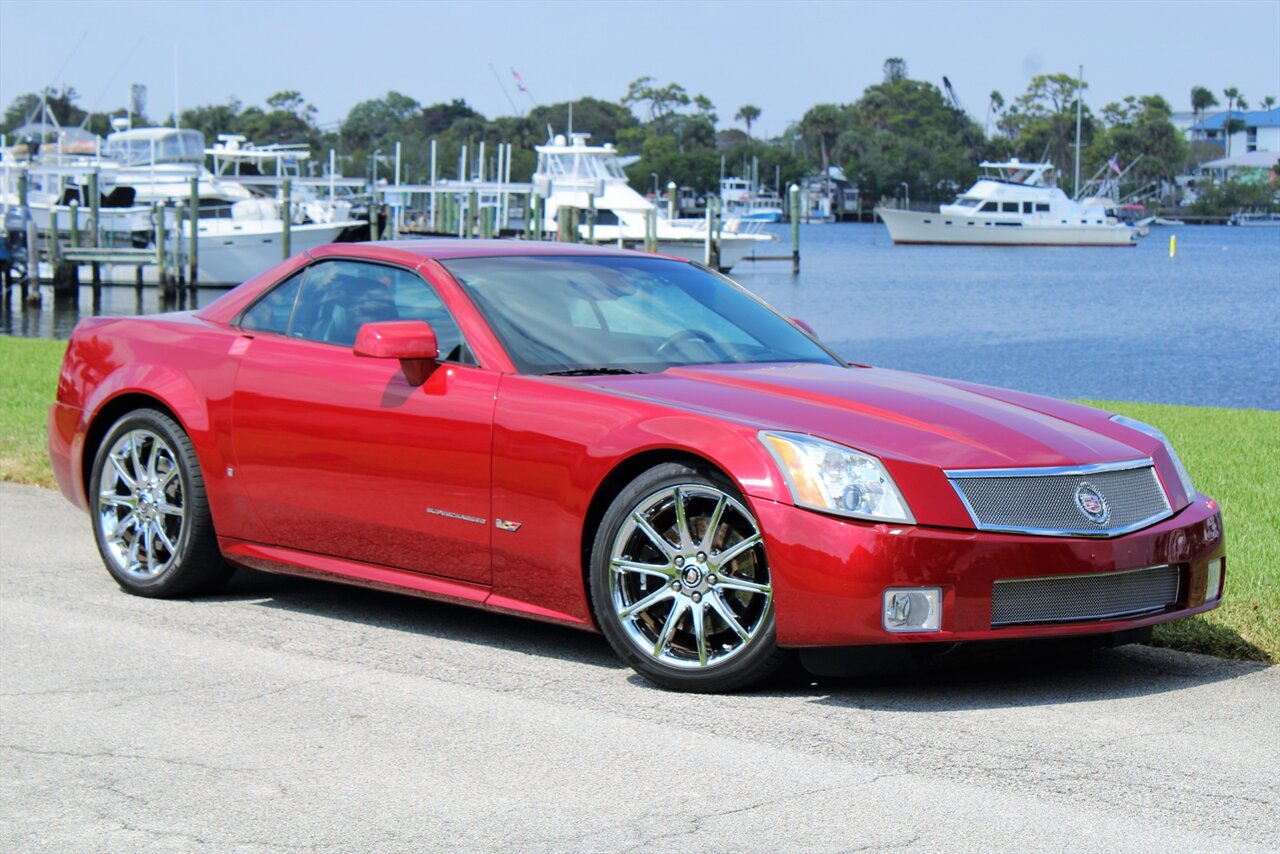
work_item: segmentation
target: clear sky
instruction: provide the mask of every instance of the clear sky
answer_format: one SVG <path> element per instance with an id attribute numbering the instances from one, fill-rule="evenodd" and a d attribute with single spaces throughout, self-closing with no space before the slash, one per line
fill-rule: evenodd
<path id="1" fill-rule="evenodd" d="M 1254 106 L 1266 95 L 1280 96 L 1280 0 L 1108 0 L 1104 2 L 811 2 L 807 0 L 698 0 L 427 2 L 319 0 L 164 0 L 0 0 L 0 106 L 47 85 L 75 87 L 86 110 L 123 106 L 130 83 L 143 83 L 149 90 L 148 114 L 162 120 L 173 108 L 238 100 L 259 106 L 275 91 L 298 89 L 317 109 L 320 123 L 336 123 L 357 102 L 395 89 L 425 104 L 461 98 L 488 117 L 521 112 L 531 105 L 589 96 L 618 101 L 633 79 L 647 75 L 708 96 L 716 105 L 721 127 L 729 127 L 739 106 L 751 102 L 763 110 L 753 132 L 774 135 L 817 102 L 853 102 L 869 84 L 880 82 L 883 59 L 897 55 L 907 60 L 910 76 L 940 84 L 947 75 L 968 112 L 981 121 L 993 88 L 1012 101 L 1036 73 L 1084 71 L 1093 110 L 1129 94 L 1162 94 L 1176 110 L 1189 110 L 1189 88 L 1237 86 Z M 517 92 L 511 69 L 518 71 L 530 93 Z"/>

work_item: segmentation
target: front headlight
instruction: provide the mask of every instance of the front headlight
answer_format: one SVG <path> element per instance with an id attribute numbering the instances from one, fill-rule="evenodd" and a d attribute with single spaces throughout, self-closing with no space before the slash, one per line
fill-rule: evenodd
<path id="1" fill-rule="evenodd" d="M 914 519 L 905 500 L 880 460 L 873 456 L 803 434 L 763 431 L 758 436 L 779 465 L 796 505 L 846 516 L 877 521 L 914 524 Z"/>
<path id="2" fill-rule="evenodd" d="M 1110 420 L 1114 422 L 1141 432 L 1162 442 L 1171 460 L 1188 500 L 1194 499 L 1196 492 L 1188 472 L 1167 437 L 1155 427 L 1122 415 L 1113 415 Z"/>

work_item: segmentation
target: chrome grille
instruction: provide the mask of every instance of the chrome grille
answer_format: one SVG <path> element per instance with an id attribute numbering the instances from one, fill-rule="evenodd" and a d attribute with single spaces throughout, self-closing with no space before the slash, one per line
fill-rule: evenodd
<path id="1" fill-rule="evenodd" d="M 1176 566 L 1159 566 L 1131 571 L 1097 574 L 1002 580 L 994 582 L 992 596 L 992 627 L 1026 624 L 1083 621 L 1136 616 L 1164 611 L 1178 602 L 1180 572 Z"/>
<path id="2" fill-rule="evenodd" d="M 963 471 L 951 471 L 947 474 L 979 529 L 1059 536 L 1115 536 L 1145 527 L 1172 514 L 1170 506 L 1151 460 L 1069 468 Z M 1095 520 L 1081 507 L 1079 497 L 1083 491 L 1102 500 L 1108 512 L 1107 519 Z"/>

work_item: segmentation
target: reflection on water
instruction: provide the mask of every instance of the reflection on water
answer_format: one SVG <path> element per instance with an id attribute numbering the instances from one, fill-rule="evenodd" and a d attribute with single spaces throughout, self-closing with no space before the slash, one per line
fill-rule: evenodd
<path id="1" fill-rule="evenodd" d="M 166 299 L 155 285 L 147 285 L 140 289 L 122 285 L 105 285 L 96 289 L 86 285 L 80 287 L 77 294 L 54 297 L 51 285 L 42 285 L 39 289 L 40 299 L 38 304 L 24 303 L 19 288 L 15 283 L 8 298 L 0 306 L 0 334 L 28 337 L 67 339 L 78 320 L 83 317 L 104 315 L 113 316 L 139 315 L 193 309 L 210 302 L 227 289 L 223 288 L 184 288 L 173 298 Z"/>

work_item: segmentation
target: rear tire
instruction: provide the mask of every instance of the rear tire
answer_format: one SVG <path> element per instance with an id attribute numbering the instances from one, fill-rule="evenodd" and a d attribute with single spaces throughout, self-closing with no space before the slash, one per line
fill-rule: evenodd
<path id="1" fill-rule="evenodd" d="M 219 552 L 199 464 L 190 441 L 182 427 L 167 415 L 154 409 L 138 409 L 124 415 L 111 427 L 94 460 L 89 489 L 89 503 L 95 541 L 108 571 L 123 589 L 135 595 L 156 598 L 171 598 L 212 591 L 222 586 L 234 571 Z"/>
<path id="2" fill-rule="evenodd" d="M 762 681 L 779 670 L 790 656 L 777 648 L 771 578 L 759 526 L 741 494 L 727 478 L 713 470 L 668 463 L 649 469 L 625 488 L 612 502 L 597 532 L 591 556 L 590 595 L 600 627 L 617 654 L 640 674 L 663 687 L 690 692 L 727 692 Z"/>

